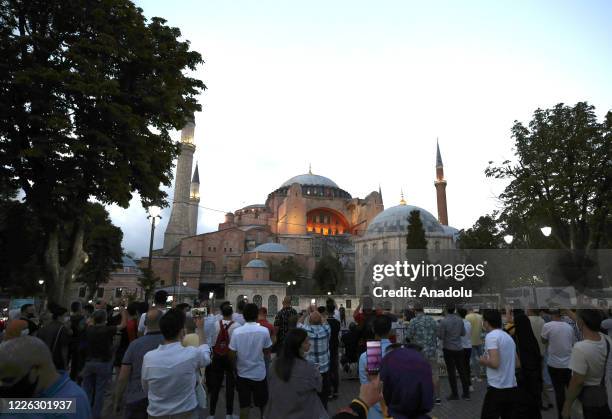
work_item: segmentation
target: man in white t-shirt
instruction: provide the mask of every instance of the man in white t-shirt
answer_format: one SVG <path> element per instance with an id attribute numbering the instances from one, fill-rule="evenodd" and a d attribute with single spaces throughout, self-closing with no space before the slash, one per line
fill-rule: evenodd
<path id="1" fill-rule="evenodd" d="M 268 399 L 268 393 L 264 355 L 264 351 L 268 352 L 272 346 L 269 330 L 257 323 L 259 309 L 256 304 L 245 304 L 243 312 L 245 324 L 235 329 L 232 334 L 229 346 L 231 358 L 235 360 L 237 374 L 236 385 L 239 397 L 240 411 L 240 418 L 245 419 L 249 418 L 249 412 L 252 400 L 255 406 L 259 408 L 261 417 L 263 418 L 263 412 Z"/>
<path id="2" fill-rule="evenodd" d="M 607 336 L 599 332 L 602 316 L 600 311 L 592 309 L 577 310 L 577 324 L 584 339 L 575 344 L 571 354 L 569 366 L 572 372 L 572 376 L 566 392 L 566 398 L 562 412 L 562 418 L 570 418 L 571 406 L 580 393 L 585 390 L 589 392 L 601 392 L 601 399 L 589 397 L 584 393 L 582 399 L 583 419 L 612 419 L 612 414 L 608 407 L 604 373 L 606 369 L 606 363 L 610 350 L 610 342 Z"/>
<path id="3" fill-rule="evenodd" d="M 571 378 L 571 372 L 569 365 L 573 346 L 575 342 L 575 336 L 573 328 L 567 323 L 562 320 L 559 309 L 550 309 L 549 312 L 552 320 L 542 326 L 541 338 L 543 343 L 547 345 L 547 365 L 554 389 L 557 411 L 560 419 L 565 399 L 565 390 L 568 385 Z"/>
<path id="4" fill-rule="evenodd" d="M 500 312 L 496 310 L 483 310 L 483 328 L 487 333 L 485 339 L 485 352 L 478 362 L 486 368 L 487 382 L 488 386 L 482 408 L 481 419 L 493 419 L 511 417 L 516 413 L 519 404 L 515 371 L 517 359 L 515 343 L 511 337 L 501 329 L 502 321 Z"/>

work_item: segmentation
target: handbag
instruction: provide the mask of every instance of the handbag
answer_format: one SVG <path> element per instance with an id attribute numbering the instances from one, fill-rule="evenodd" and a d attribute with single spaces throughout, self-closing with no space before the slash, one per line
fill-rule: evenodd
<path id="1" fill-rule="evenodd" d="M 198 407 L 204 409 L 207 407 L 207 398 L 206 393 L 201 382 L 201 375 L 200 371 L 197 371 L 197 378 L 196 382 L 195 391 Z"/>
<path id="2" fill-rule="evenodd" d="M 606 374 L 606 367 L 610 351 L 610 344 L 607 338 L 603 337 L 606 342 L 607 351 L 603 369 L 604 372 L 600 384 L 592 386 L 584 386 L 579 396 L 579 399 L 584 406 L 591 407 L 599 407 L 608 405 L 608 400 L 605 382 Z"/>

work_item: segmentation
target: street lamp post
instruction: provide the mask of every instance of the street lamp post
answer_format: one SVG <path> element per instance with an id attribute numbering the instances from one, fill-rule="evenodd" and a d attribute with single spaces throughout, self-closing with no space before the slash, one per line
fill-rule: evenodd
<path id="1" fill-rule="evenodd" d="M 147 218 L 150 219 L 151 224 L 151 228 L 149 248 L 148 263 L 148 268 L 150 272 L 152 268 L 152 255 L 154 235 L 156 222 L 157 218 L 161 219 L 161 208 L 157 206 L 152 206 L 148 208 L 148 214 Z"/>

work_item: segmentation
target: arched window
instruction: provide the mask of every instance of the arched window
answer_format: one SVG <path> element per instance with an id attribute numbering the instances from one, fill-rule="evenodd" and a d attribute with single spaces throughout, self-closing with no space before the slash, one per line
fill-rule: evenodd
<path id="1" fill-rule="evenodd" d="M 260 295 L 254 295 L 253 298 L 253 303 L 257 305 L 258 308 L 261 308 L 262 304 L 262 296 Z"/>
<path id="2" fill-rule="evenodd" d="M 203 267 L 202 269 L 204 274 L 211 274 L 215 273 L 215 270 L 216 268 L 214 263 L 210 261 L 206 261 L 203 263 Z"/>
<path id="3" fill-rule="evenodd" d="M 274 316 L 277 314 L 278 308 L 278 299 L 276 295 L 270 295 L 268 299 L 268 313 L 270 316 Z"/>

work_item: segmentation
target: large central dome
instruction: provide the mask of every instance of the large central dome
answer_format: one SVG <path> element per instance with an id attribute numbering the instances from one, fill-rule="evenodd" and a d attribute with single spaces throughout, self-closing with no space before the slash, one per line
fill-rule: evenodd
<path id="1" fill-rule="evenodd" d="M 336 183 L 330 179 L 326 177 L 309 173 L 295 176 L 284 182 L 280 187 L 288 187 L 295 183 L 302 185 L 324 186 L 336 188 L 340 189 Z"/>
<path id="2" fill-rule="evenodd" d="M 391 234 L 403 232 L 407 232 L 408 220 L 411 211 L 416 210 L 420 212 L 420 216 L 424 229 L 426 233 L 445 233 L 444 228 L 432 214 L 425 210 L 416 206 L 401 204 L 387 209 L 377 215 L 368 226 L 366 232 L 366 236 Z"/>

